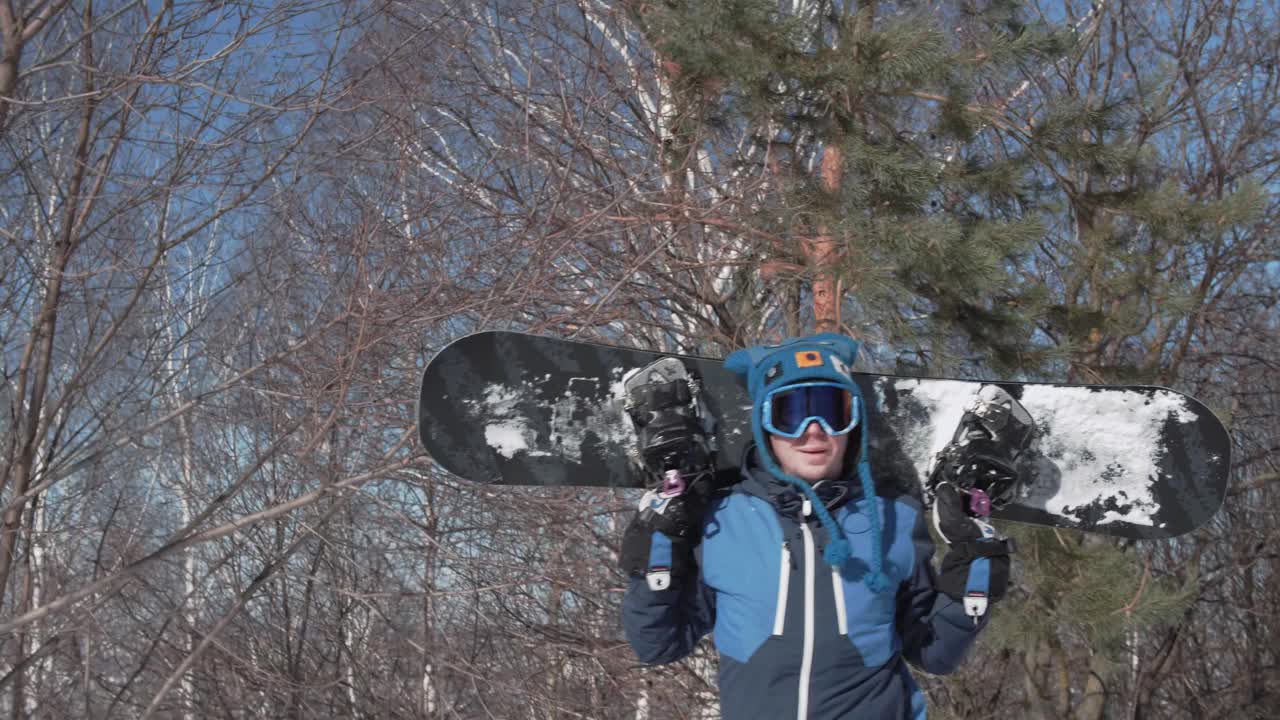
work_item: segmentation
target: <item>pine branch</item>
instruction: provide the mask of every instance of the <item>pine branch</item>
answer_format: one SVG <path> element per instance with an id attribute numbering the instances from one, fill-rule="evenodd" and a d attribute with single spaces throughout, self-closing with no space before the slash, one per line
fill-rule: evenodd
<path id="1" fill-rule="evenodd" d="M 1089 23 L 1089 27 L 1085 32 L 1086 41 L 1081 45 L 1086 45 L 1091 42 L 1096 35 L 1100 20 L 1100 15 L 1106 4 L 1106 0 L 1098 0 L 1092 4 L 1090 9 L 1073 28 L 1073 32 L 1079 33 L 1080 29 L 1085 23 Z M 992 106 L 997 111 L 1002 111 L 1007 108 L 1025 93 L 1031 87 L 1031 79 L 1026 79 L 1007 97 L 997 102 Z M 1039 73 L 1039 78 L 1044 78 L 1052 71 L 1060 67 L 1068 58 L 1064 55 L 1053 62 Z M 952 163 L 958 154 L 959 146 L 953 146 L 943 162 L 944 169 Z M 989 118 L 988 123 L 1009 131 L 1014 131 L 1014 126 L 1005 124 L 997 125 L 994 120 Z M 1021 128 L 1021 132 L 1030 132 L 1031 128 L 1029 124 Z"/>

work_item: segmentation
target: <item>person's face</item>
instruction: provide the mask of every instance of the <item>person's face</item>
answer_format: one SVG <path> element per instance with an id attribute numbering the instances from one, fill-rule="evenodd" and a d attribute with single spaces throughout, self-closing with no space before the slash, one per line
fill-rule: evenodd
<path id="1" fill-rule="evenodd" d="M 803 433 L 798 438 L 788 438 L 771 434 L 769 440 L 773 454 L 784 472 L 812 483 L 825 479 L 835 479 L 839 474 L 850 434 L 831 436 L 816 422 L 810 422 Z"/>

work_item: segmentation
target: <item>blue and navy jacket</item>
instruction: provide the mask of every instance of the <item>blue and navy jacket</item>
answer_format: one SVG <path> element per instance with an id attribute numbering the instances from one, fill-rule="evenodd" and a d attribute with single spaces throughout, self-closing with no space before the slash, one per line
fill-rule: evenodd
<path id="1" fill-rule="evenodd" d="M 720 656 L 719 679 L 722 717 L 726 720 L 790 718 L 824 720 L 855 718 L 925 718 L 925 699 L 908 671 L 907 662 L 933 675 L 954 671 L 990 614 L 975 624 L 958 602 L 936 590 L 931 560 L 934 549 L 921 503 L 911 496 L 880 496 L 883 566 L 893 589 L 876 595 L 863 582 L 871 552 L 870 527 L 858 483 L 845 480 L 815 486 L 843 531 L 853 550 L 842 567 L 829 567 L 822 558 L 827 535 L 801 495 L 756 466 L 749 451 L 741 482 L 713 499 L 703 523 L 702 538 L 696 551 L 699 579 L 654 592 L 643 578 L 633 578 L 623 604 L 623 621 L 628 640 L 643 663 L 669 663 L 688 655 L 704 635 L 711 631 Z"/>

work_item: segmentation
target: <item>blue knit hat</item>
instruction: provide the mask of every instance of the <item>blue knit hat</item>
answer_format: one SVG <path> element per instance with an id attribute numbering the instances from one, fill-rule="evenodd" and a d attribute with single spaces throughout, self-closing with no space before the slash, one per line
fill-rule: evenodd
<path id="1" fill-rule="evenodd" d="M 871 568 L 863 580 L 875 592 L 887 591 L 889 583 L 883 572 L 881 526 L 879 503 L 870 471 L 867 449 L 866 414 L 860 391 L 852 377 L 850 369 L 856 360 L 859 344 L 849 337 L 833 333 L 823 333 L 809 336 L 788 339 L 779 344 L 751 347 L 732 352 L 725 360 L 725 367 L 744 378 L 753 405 L 752 416 L 753 436 L 760 451 L 758 455 L 768 472 L 776 478 L 795 487 L 807 497 L 831 539 L 824 552 L 825 562 L 834 567 L 842 567 L 851 552 L 843 532 L 808 482 L 783 471 L 772 456 L 764 427 L 763 402 L 769 391 L 802 382 L 826 381 L 838 384 L 848 389 L 857 400 L 860 445 L 858 449 L 856 469 L 864 494 L 863 512 L 869 520 L 872 532 Z"/>

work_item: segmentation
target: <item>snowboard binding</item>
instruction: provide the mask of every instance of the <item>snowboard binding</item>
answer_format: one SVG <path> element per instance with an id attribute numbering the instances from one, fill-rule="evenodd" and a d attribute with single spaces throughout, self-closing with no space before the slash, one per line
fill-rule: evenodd
<path id="1" fill-rule="evenodd" d="M 951 442 L 935 456 L 926 486 L 930 501 L 935 496 L 937 488 L 947 482 L 969 496 L 968 512 L 973 516 L 984 520 L 994 509 L 1000 509 L 1014 499 L 1020 487 L 1023 466 L 1033 450 L 1038 433 L 1034 420 L 1020 402 L 997 385 L 983 385 L 963 415 Z"/>
<path id="2" fill-rule="evenodd" d="M 660 483 L 660 496 L 669 498 L 681 495 L 695 482 L 715 475 L 715 439 L 710 427 L 710 415 L 703 410 L 700 398 L 700 384 L 696 376 L 691 375 L 680 360 L 668 357 L 654 361 L 624 380 L 626 399 L 624 407 L 637 430 L 638 444 L 632 451 L 632 458 Z"/>

